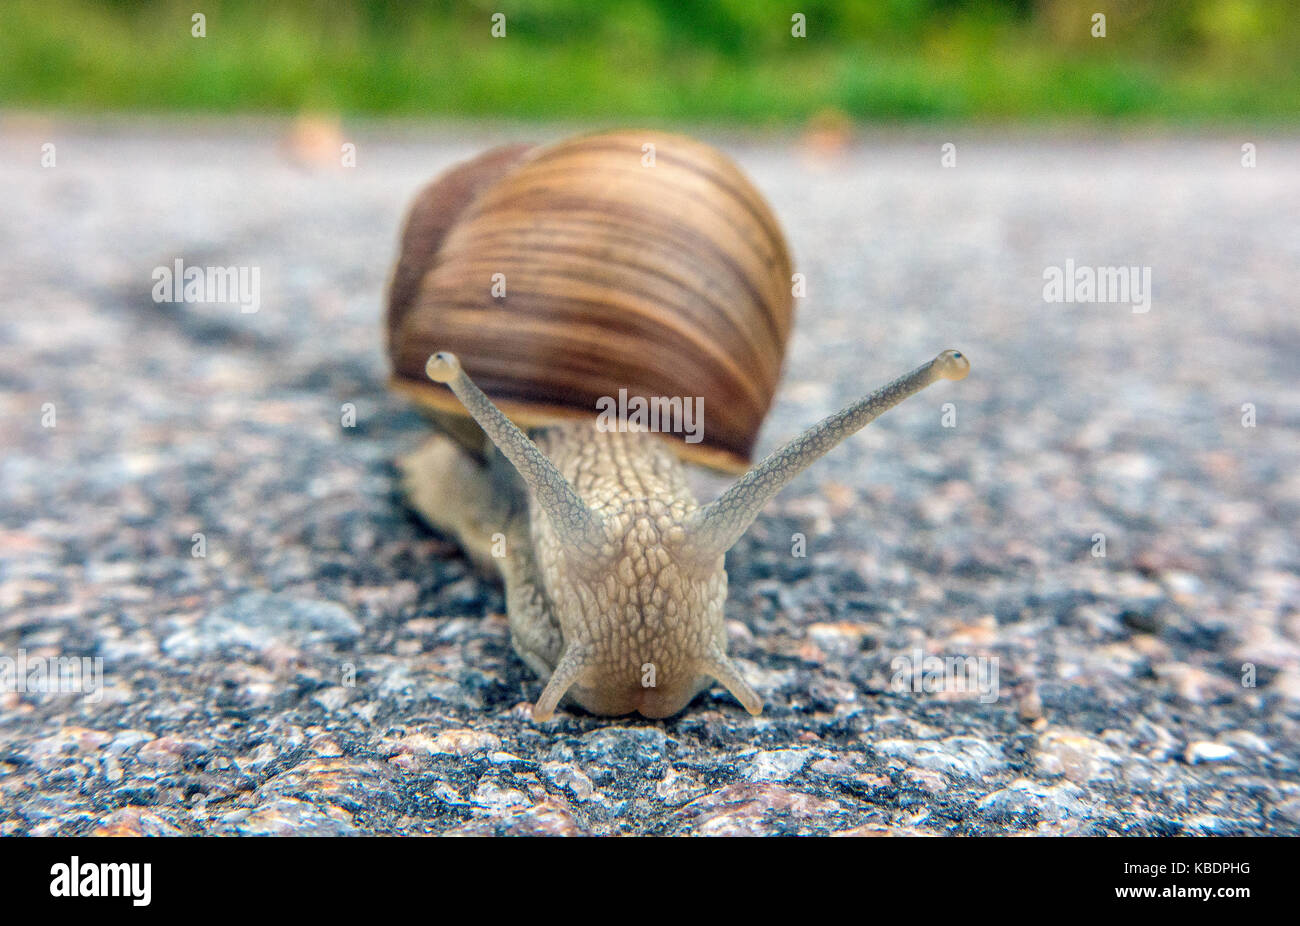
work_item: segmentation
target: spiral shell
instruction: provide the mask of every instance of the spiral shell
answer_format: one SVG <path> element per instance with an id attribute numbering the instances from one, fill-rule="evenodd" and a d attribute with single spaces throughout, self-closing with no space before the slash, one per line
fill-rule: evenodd
<path id="1" fill-rule="evenodd" d="M 649 132 L 619 132 L 584 136 L 541 147 L 518 145 L 495 149 L 448 171 L 420 193 L 410 211 L 390 289 L 388 324 L 392 385 L 445 416 L 461 414 L 454 397 L 425 378 L 425 362 L 434 351 L 453 351 L 476 382 L 522 427 L 595 414 L 601 397 L 697 397 L 703 400 L 702 442 L 673 441 L 680 455 L 724 470 L 744 470 L 775 391 L 792 322 L 791 265 L 784 237 L 767 203 L 731 160 L 711 147 L 686 137 Z M 505 297 L 493 296 L 494 282 L 505 286 Z"/>

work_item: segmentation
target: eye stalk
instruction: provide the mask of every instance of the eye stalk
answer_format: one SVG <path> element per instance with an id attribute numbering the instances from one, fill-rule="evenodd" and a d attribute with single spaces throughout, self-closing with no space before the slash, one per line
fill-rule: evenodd
<path id="1" fill-rule="evenodd" d="M 455 354 L 441 351 L 430 356 L 426 363 L 426 373 L 430 379 L 448 386 L 491 440 L 514 467 L 533 493 L 551 521 L 558 535 L 588 555 L 595 556 L 606 540 L 600 518 L 589 509 L 576 490 L 534 443 L 496 407 L 463 370 Z"/>
<path id="2" fill-rule="evenodd" d="M 873 392 L 839 412 L 824 419 L 761 461 L 712 503 L 694 513 L 689 526 L 690 541 L 698 557 L 705 560 L 721 555 L 733 545 L 758 515 L 764 505 L 797 475 L 839 443 L 900 402 L 941 379 L 961 380 L 969 373 L 970 364 L 964 353 L 947 349 L 929 362 Z"/>

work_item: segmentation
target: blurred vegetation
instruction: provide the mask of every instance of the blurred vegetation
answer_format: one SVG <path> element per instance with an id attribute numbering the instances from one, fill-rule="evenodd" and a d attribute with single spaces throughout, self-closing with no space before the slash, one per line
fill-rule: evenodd
<path id="1" fill-rule="evenodd" d="M 1196 122 L 1261 118 L 1292 123 L 1300 113 L 1300 3 L 1295 0 L 730 0 L 470 0 L 421 3 L 198 0 L 7 0 L 0 4 L 0 105 L 94 110 L 113 109 L 355 113 L 516 117 L 701 119 L 779 124 L 829 114 L 864 120 L 953 119 L 1133 118 Z M 1091 36 L 1093 12 L 1106 13 L 1106 38 Z M 807 38 L 791 37 L 792 14 L 805 14 Z M 191 15 L 205 15 L 206 38 L 191 37 Z M 492 15 L 505 13 L 506 37 L 491 37 Z"/>

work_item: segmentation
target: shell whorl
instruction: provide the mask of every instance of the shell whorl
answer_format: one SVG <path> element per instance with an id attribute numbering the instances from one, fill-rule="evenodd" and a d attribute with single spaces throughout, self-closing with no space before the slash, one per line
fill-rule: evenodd
<path id="1" fill-rule="evenodd" d="M 411 210 L 389 295 L 389 350 L 396 387 L 445 412 L 456 409 L 425 377 L 425 363 L 435 350 L 454 350 L 464 367 L 513 420 L 526 427 L 557 418 L 595 416 L 597 400 L 626 388 L 628 395 L 704 397 L 705 421 L 702 444 L 673 443 L 680 453 L 726 469 L 744 468 L 776 388 L 792 321 L 791 266 L 782 231 L 761 195 L 726 156 L 699 141 L 655 132 L 618 132 L 579 137 L 548 146 L 498 148 L 451 170 L 421 192 Z M 492 296 L 493 274 L 504 274 L 505 298 Z M 653 167 L 643 162 L 645 144 L 654 144 Z"/>

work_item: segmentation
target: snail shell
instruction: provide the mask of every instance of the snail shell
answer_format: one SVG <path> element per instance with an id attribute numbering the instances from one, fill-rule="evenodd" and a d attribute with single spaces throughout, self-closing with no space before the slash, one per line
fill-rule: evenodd
<path id="1" fill-rule="evenodd" d="M 680 136 L 646 132 L 618 132 L 583 136 L 540 147 L 517 145 L 495 149 L 451 169 L 420 192 L 408 216 L 388 303 L 388 342 L 393 386 L 433 410 L 443 425 L 472 444 L 474 428 L 454 398 L 425 377 L 425 364 L 433 351 L 454 351 L 465 369 L 514 422 L 526 428 L 561 419 L 596 415 L 597 400 L 626 389 L 629 396 L 701 397 L 707 410 L 702 443 L 672 442 L 679 455 L 725 470 L 744 470 L 775 391 L 792 322 L 791 264 L 783 235 L 767 203 L 731 160 L 708 145 Z M 494 279 L 505 284 L 505 297 L 493 296 Z M 642 146 L 654 144 L 652 160 Z"/>

